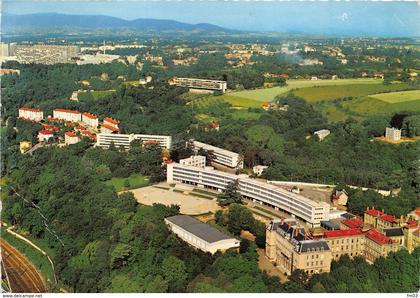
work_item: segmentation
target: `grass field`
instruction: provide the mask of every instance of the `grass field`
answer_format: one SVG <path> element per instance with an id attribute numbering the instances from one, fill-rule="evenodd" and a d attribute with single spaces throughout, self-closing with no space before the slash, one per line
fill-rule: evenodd
<path id="1" fill-rule="evenodd" d="M 116 91 L 117 90 L 97 90 L 95 91 L 90 91 L 90 93 L 93 97 L 96 100 L 103 97 L 110 95 Z"/>
<path id="2" fill-rule="evenodd" d="M 346 97 L 357 97 L 369 95 L 384 92 L 397 91 L 401 90 L 405 90 L 409 88 L 409 84 L 398 83 L 390 85 L 386 85 L 374 83 L 370 84 L 353 84 L 345 85 L 323 86 L 307 87 L 299 89 L 292 92 L 297 96 L 304 98 L 307 102 L 315 103 L 321 101 L 326 101 Z"/>
<path id="3" fill-rule="evenodd" d="M 411 101 L 415 101 L 420 100 L 420 90 L 412 90 L 410 91 L 394 92 L 371 95 L 370 97 L 384 101 L 388 103 L 393 104 Z"/>
<path id="4" fill-rule="evenodd" d="M 232 118 L 235 120 L 258 120 L 261 116 L 261 114 L 256 112 L 251 112 L 246 109 L 236 109 L 238 110 L 234 110 L 232 114 Z"/>
<path id="5" fill-rule="evenodd" d="M 281 87 L 277 87 L 262 89 L 248 90 L 229 93 L 229 96 L 234 96 L 234 97 L 250 99 L 254 101 L 262 102 L 265 101 L 273 101 L 277 95 L 286 93 L 294 89 L 310 87 L 319 86 L 327 86 L 336 85 L 338 86 L 356 84 L 381 84 L 383 80 L 373 79 L 344 79 L 340 80 L 287 80 L 287 86 Z"/>
<path id="6" fill-rule="evenodd" d="M 137 188 L 144 187 L 149 185 L 149 179 L 148 177 L 137 174 L 132 174 L 130 177 L 126 178 L 115 177 L 105 182 L 107 186 L 113 186 L 117 192 L 124 190 L 125 186 L 124 185 L 126 180 L 128 179 L 130 186 L 126 189 L 132 189 Z"/>
<path id="7" fill-rule="evenodd" d="M 415 100 L 396 103 L 388 103 L 382 100 L 377 99 L 370 96 L 366 96 L 350 101 L 342 103 L 343 107 L 347 109 L 351 112 L 354 112 L 366 116 L 377 114 L 379 115 L 382 114 L 382 115 L 395 113 L 403 111 L 411 111 L 420 112 L 420 100 Z"/>

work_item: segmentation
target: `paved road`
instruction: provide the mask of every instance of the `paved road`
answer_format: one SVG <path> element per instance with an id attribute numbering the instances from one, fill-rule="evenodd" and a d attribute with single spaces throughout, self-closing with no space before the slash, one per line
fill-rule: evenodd
<path id="1" fill-rule="evenodd" d="M 10 282 L 11 291 L 15 293 L 45 293 L 46 291 L 44 280 L 27 258 L 2 238 L 1 242 L 1 255 L 5 270 L 7 271 Z"/>

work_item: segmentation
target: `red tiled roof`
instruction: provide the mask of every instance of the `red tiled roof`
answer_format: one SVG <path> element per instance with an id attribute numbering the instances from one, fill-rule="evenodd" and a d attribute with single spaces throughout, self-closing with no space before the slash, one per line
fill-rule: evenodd
<path id="1" fill-rule="evenodd" d="M 86 128 L 83 126 L 79 125 L 75 127 L 77 128 L 76 129 L 80 130 L 84 130 Z"/>
<path id="2" fill-rule="evenodd" d="M 382 234 L 376 230 L 375 229 L 371 229 L 366 233 L 366 237 L 375 242 L 381 245 L 390 244 L 394 243 L 393 242 L 390 238 Z"/>
<path id="3" fill-rule="evenodd" d="M 324 236 L 325 238 L 344 237 L 360 235 L 364 234 L 363 233 L 360 229 L 351 229 L 349 230 L 338 230 L 326 231 L 324 232 Z"/>
<path id="4" fill-rule="evenodd" d="M 396 219 L 397 218 L 391 215 L 383 214 L 385 215 L 380 216 L 379 218 L 385 221 L 393 223 L 391 222 L 395 222 Z"/>
<path id="5" fill-rule="evenodd" d="M 87 112 L 83 112 L 83 116 L 85 116 L 91 119 L 98 119 L 98 117 L 94 115 Z"/>
<path id="6" fill-rule="evenodd" d="M 54 109 L 54 111 L 59 112 L 71 113 L 76 114 L 80 114 L 80 112 L 75 110 L 64 109 L 58 108 L 59 109 Z"/>
<path id="7" fill-rule="evenodd" d="M 373 209 L 369 209 L 371 210 L 366 210 L 365 213 L 369 213 L 367 214 L 377 217 L 381 215 L 383 215 L 383 213 L 381 211 Z"/>
<path id="8" fill-rule="evenodd" d="M 77 135 L 73 132 L 65 132 L 65 135 L 69 137 L 76 137 Z"/>
<path id="9" fill-rule="evenodd" d="M 270 106 L 269 105 L 269 102 L 261 102 L 261 106 L 266 107 Z"/>
<path id="10" fill-rule="evenodd" d="M 409 228 L 414 228 L 419 226 L 419 223 L 417 221 L 410 219 L 407 222 L 406 227 Z"/>
<path id="11" fill-rule="evenodd" d="M 117 125 L 120 123 L 119 121 L 106 117 L 103 119 L 106 123 L 107 122 Z"/>
<path id="12" fill-rule="evenodd" d="M 54 134 L 50 131 L 46 130 L 41 130 L 40 129 L 39 134 L 46 135 L 51 135 Z"/>
<path id="13" fill-rule="evenodd" d="M 37 108 L 22 107 L 18 109 L 20 110 L 27 111 L 37 112 L 41 112 L 43 111 Z"/>
<path id="14" fill-rule="evenodd" d="M 363 222 L 361 220 L 354 218 L 350 218 L 352 219 L 346 219 L 342 221 L 342 223 L 352 229 L 358 228 L 363 226 Z"/>
<path id="15" fill-rule="evenodd" d="M 66 121 L 65 125 L 66 123 L 66 126 L 75 126 L 75 123 L 74 123 L 70 121 Z"/>
<path id="16" fill-rule="evenodd" d="M 417 207 L 415 210 L 415 214 L 419 216 L 420 216 L 420 207 Z"/>
<path id="17" fill-rule="evenodd" d="M 114 127 L 115 126 L 107 125 L 109 124 L 104 124 L 101 126 L 115 132 L 118 131 L 119 131 L 119 129 Z"/>

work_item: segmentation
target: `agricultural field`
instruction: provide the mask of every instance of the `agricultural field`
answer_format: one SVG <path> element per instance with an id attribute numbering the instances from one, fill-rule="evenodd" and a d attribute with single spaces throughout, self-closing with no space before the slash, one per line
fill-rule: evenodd
<path id="1" fill-rule="evenodd" d="M 299 89 L 293 92 L 294 95 L 304 98 L 307 102 L 316 103 L 322 101 L 334 100 L 334 99 L 346 97 L 357 97 L 369 95 L 372 95 L 383 92 L 388 92 L 404 90 L 410 89 L 410 85 L 403 83 L 398 83 L 387 85 L 374 83 L 370 84 L 354 84 L 344 85 L 322 86 L 307 87 Z M 391 93 L 385 93 L 388 94 L 393 94 Z"/>
<path id="2" fill-rule="evenodd" d="M 393 104 L 411 101 L 415 101 L 420 100 L 420 90 L 413 90 L 409 91 L 397 92 L 384 93 L 372 95 L 370 97 L 384 101 L 388 103 Z"/>
<path id="3" fill-rule="evenodd" d="M 117 192 L 121 191 L 125 189 L 132 189 L 137 188 L 144 187 L 149 185 L 149 179 L 148 177 L 137 174 L 132 174 L 131 176 L 127 178 L 119 177 L 115 177 L 105 182 L 107 186 L 113 186 Z M 128 188 L 125 185 L 125 181 L 128 180 L 129 184 Z"/>
<path id="4" fill-rule="evenodd" d="M 343 102 L 342 106 L 351 113 L 356 113 L 362 116 L 367 116 L 376 114 L 378 115 L 382 115 L 395 113 L 403 111 L 407 111 L 420 112 L 420 100 L 403 101 L 395 103 L 389 103 L 385 101 L 377 99 L 371 96 L 366 96 L 351 101 Z"/>
<path id="5" fill-rule="evenodd" d="M 333 85 L 340 86 L 344 85 L 365 84 L 381 84 L 383 80 L 375 79 L 344 79 L 340 80 L 287 80 L 287 86 L 261 89 L 249 90 L 227 93 L 231 96 L 239 98 L 251 99 L 251 100 L 260 102 L 269 101 L 273 101 L 276 96 L 283 94 L 295 89 L 312 87 L 317 86 L 329 86 Z"/>
<path id="6" fill-rule="evenodd" d="M 90 91 L 90 93 L 93 97 L 96 100 L 103 97 L 110 95 L 116 91 L 117 90 L 97 90 L 95 91 Z"/>

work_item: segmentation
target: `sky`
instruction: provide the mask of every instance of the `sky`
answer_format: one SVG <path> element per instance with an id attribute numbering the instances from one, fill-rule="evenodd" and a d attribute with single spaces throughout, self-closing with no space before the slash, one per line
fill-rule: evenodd
<path id="1" fill-rule="evenodd" d="M 222 0 L 218 1 L 188 0 L 145 0 L 60 0 L 3 0 L 3 13 L 22 14 L 53 12 L 71 14 L 106 15 L 118 17 L 129 20 L 139 18 L 170 19 L 188 23 L 209 23 L 232 29 L 251 31 L 268 31 L 302 33 L 351 34 L 366 35 L 393 36 L 420 36 L 420 5 L 414 1 L 397 2 L 359 1 L 270 1 L 244 0 L 230 1 Z"/>

